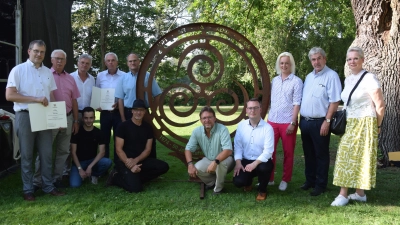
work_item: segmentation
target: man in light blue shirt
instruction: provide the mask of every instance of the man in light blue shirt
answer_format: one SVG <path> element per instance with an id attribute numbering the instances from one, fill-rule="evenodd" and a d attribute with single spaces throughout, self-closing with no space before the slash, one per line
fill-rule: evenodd
<path id="1" fill-rule="evenodd" d="M 138 77 L 138 73 L 140 66 L 140 60 L 138 55 L 134 53 L 130 53 L 127 57 L 127 64 L 130 70 L 130 71 L 123 75 L 119 81 L 115 93 L 115 97 L 118 98 L 118 103 L 119 113 L 121 117 L 121 121 L 124 122 L 128 117 L 128 119 L 132 118 L 132 106 L 137 97 L 136 94 L 136 85 Z M 162 92 L 159 86 L 154 78 L 153 79 L 151 84 L 152 90 L 152 95 L 155 101 L 159 101 L 159 96 Z M 152 149 L 150 157 L 156 158 L 156 138 L 153 139 Z M 146 72 L 144 86 L 147 87 L 149 83 L 150 73 Z M 150 106 L 148 97 L 146 92 L 145 101 L 146 107 Z"/>
<path id="2" fill-rule="evenodd" d="M 341 98 L 340 94 L 342 89 L 339 77 L 337 73 L 326 66 L 326 54 L 322 48 L 315 47 L 310 50 L 308 55 L 314 69 L 311 73 L 308 74 L 305 80 L 303 88 L 303 94 L 300 112 L 300 122 L 299 126 L 301 130 L 301 135 L 305 160 L 305 170 L 306 182 L 300 187 L 304 190 L 315 188 L 310 194 L 312 196 L 317 196 L 321 194 L 325 191 L 327 184 L 330 159 L 329 154 L 330 130 L 330 122 L 333 115 L 337 110 Z"/>
<path id="3" fill-rule="evenodd" d="M 200 112 L 200 120 L 203 125 L 194 129 L 185 149 L 185 155 L 188 166 L 188 172 L 191 177 L 196 177 L 196 174 L 206 185 L 206 189 L 214 189 L 214 194 L 220 194 L 224 186 L 226 174 L 234 168 L 234 161 L 232 157 L 232 145 L 230 135 L 228 129 L 223 125 L 216 122 L 216 118 L 214 110 L 208 106 L 204 106 Z M 199 147 L 206 156 L 195 164 L 193 164 L 192 157 L 192 153 L 196 151 Z"/>

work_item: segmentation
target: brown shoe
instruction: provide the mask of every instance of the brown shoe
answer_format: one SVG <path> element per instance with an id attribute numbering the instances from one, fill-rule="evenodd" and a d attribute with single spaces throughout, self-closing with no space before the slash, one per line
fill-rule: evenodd
<path id="1" fill-rule="evenodd" d="M 49 192 L 50 195 L 57 196 L 64 196 L 65 194 L 65 193 L 58 190 L 59 189 L 54 188 L 51 192 Z"/>
<path id="2" fill-rule="evenodd" d="M 243 190 L 245 191 L 243 192 L 248 192 L 252 191 L 253 187 L 252 185 L 248 186 L 245 186 Z"/>
<path id="3" fill-rule="evenodd" d="M 268 194 L 264 193 L 259 192 L 256 198 L 257 201 L 262 201 L 266 200 L 267 196 L 267 195 Z"/>
<path id="4" fill-rule="evenodd" d="M 107 178 L 105 186 L 108 187 L 108 186 L 112 186 L 113 184 L 113 179 L 115 174 L 118 173 L 116 169 L 114 167 L 114 169 L 110 171 L 108 178 Z"/>
<path id="5" fill-rule="evenodd" d="M 23 196 L 24 200 L 29 201 L 35 201 L 35 197 L 33 193 L 25 193 Z"/>

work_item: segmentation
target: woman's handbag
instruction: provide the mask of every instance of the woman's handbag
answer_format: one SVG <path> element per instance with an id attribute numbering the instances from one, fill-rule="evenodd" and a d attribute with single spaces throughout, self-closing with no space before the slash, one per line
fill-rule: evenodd
<path id="1" fill-rule="evenodd" d="M 350 100 L 351 100 L 351 96 L 363 78 L 368 72 L 369 71 L 365 71 L 354 87 L 350 93 L 346 106 L 343 110 L 335 112 L 335 113 L 332 118 L 330 125 L 330 130 L 333 134 L 338 135 L 342 135 L 345 133 L 346 125 L 346 109 L 349 104 Z"/>

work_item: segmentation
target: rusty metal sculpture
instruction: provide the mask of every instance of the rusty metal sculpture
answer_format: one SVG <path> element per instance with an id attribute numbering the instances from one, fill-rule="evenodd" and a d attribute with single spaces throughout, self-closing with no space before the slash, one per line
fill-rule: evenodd
<path id="1" fill-rule="evenodd" d="M 246 116 L 245 109 L 240 107 L 238 94 L 228 87 L 211 91 L 207 88 L 215 85 L 223 79 L 225 60 L 218 46 L 224 45 L 224 50 L 229 49 L 240 56 L 252 77 L 254 89 L 254 95 L 250 97 L 262 97 L 262 115 L 264 119 L 268 109 L 270 100 L 270 80 L 266 65 L 259 51 L 248 39 L 239 33 L 225 26 L 209 23 L 197 23 L 185 25 L 173 30 L 162 37 L 152 46 L 142 62 L 138 77 L 137 84 L 143 84 L 145 77 L 146 71 L 150 71 L 150 80 L 157 76 L 158 66 L 165 60 L 168 53 L 174 50 L 183 49 L 180 55 L 176 69 L 177 74 L 180 68 L 186 68 L 186 73 L 190 79 L 190 83 L 175 83 L 164 89 L 158 101 L 151 101 L 151 81 L 147 87 L 137 85 L 137 97 L 143 99 L 146 94 L 150 100 L 150 112 L 146 120 L 154 126 L 154 134 L 158 141 L 173 151 L 170 155 L 174 155 L 186 164 L 184 153 L 188 139 L 176 134 L 171 127 L 179 128 L 189 126 L 199 121 L 181 122 L 168 118 L 165 113 L 163 104 L 165 100 L 169 98 L 169 107 L 176 117 L 187 117 L 194 113 L 196 109 L 200 108 L 199 99 L 203 99 L 209 106 L 215 96 L 222 93 L 229 94 L 233 100 L 233 105 L 230 110 L 223 110 L 219 107 L 225 101 L 219 100 L 215 105 L 216 112 L 225 116 L 232 115 L 241 110 L 239 116 L 229 121 L 222 121 L 217 118 L 217 122 L 227 125 L 236 125 Z M 195 64 L 200 62 L 208 63 L 209 72 L 196 77 L 193 73 Z M 173 104 L 177 97 L 183 99 L 184 103 L 193 102 L 189 110 L 184 112 L 177 110 Z M 239 81 L 235 81 L 242 93 L 244 102 L 249 100 L 249 95 L 244 87 Z M 210 78 L 214 73 L 214 80 L 199 79 L 199 77 Z M 198 151 L 193 155 L 200 158 L 202 152 Z M 216 66 L 213 59 L 218 62 Z M 232 138 L 235 132 L 231 132 Z M 184 62 L 188 64 L 183 67 Z"/>

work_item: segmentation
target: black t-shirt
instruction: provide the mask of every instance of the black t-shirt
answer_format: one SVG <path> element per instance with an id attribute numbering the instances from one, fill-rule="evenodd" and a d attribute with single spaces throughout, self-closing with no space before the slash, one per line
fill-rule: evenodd
<path id="1" fill-rule="evenodd" d="M 146 146 L 148 139 L 153 139 L 153 134 L 152 127 L 147 123 L 144 120 L 140 126 L 133 123 L 132 120 L 128 120 L 122 123 L 121 123 L 116 132 L 116 136 L 120 138 L 124 139 L 124 143 L 123 150 L 128 158 L 135 158 L 139 156 L 144 150 Z"/>
<path id="2" fill-rule="evenodd" d="M 77 144 L 77 149 L 76 154 L 80 162 L 81 161 L 92 159 L 96 157 L 97 155 L 98 145 L 106 144 L 105 143 L 105 137 L 104 139 L 102 132 L 101 134 L 101 130 L 94 126 L 92 131 L 87 131 L 81 126 L 78 133 L 76 135 L 72 135 L 71 137 L 71 141 L 70 142 L 74 144 Z"/>

